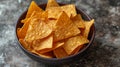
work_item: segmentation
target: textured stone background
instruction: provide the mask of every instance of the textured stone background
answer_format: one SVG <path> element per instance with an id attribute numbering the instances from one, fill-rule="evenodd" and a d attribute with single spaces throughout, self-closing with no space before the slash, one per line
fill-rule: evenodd
<path id="1" fill-rule="evenodd" d="M 80 8 L 90 15 L 92 17 L 95 19 L 96 33 L 95 39 L 93 44 L 88 51 L 84 57 L 78 61 L 75 62 L 75 63 L 68 65 L 61 65 L 61 67 L 120 67 L 120 0 L 57 0 L 58 2 L 65 3 L 71 3 L 75 4 L 78 8 Z M 15 24 L 19 16 L 28 8 L 30 1 L 31 0 L 0 0 L 0 67 L 50 67 L 50 66 L 42 64 L 43 63 L 38 63 L 32 60 L 24 54 L 18 46 L 15 39 L 15 34 L 14 32 L 15 28 Z M 36 1 L 38 4 L 45 3 L 48 1 L 46 0 L 36 0 Z"/>

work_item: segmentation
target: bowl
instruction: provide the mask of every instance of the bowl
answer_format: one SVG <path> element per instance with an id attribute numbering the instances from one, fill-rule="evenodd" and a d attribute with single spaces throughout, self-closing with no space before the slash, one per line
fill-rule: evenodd
<path id="1" fill-rule="evenodd" d="M 85 53 L 90 46 L 91 46 L 95 36 L 95 28 L 93 24 L 90 30 L 89 37 L 88 38 L 90 42 L 88 44 L 84 44 L 87 46 L 85 47 L 76 54 L 63 58 L 59 59 L 57 58 L 44 58 L 32 53 L 24 48 L 21 44 L 18 39 L 17 32 L 17 28 L 19 28 L 23 25 L 20 21 L 25 18 L 27 11 L 25 11 L 19 18 L 16 24 L 16 28 L 15 26 L 16 30 L 15 31 L 16 35 L 16 39 L 18 43 L 18 44 L 25 54 L 31 58 L 32 59 L 38 62 L 46 64 L 55 65 L 65 64 L 69 64 L 80 59 L 81 56 L 85 55 Z M 78 9 L 76 8 L 77 13 L 80 13 L 84 20 L 91 20 L 92 18 L 83 11 L 80 9 Z M 39 5 L 42 9 L 45 9 L 46 5 L 47 4 L 43 4 Z M 61 5 L 66 5 L 64 4 L 58 3 Z"/>

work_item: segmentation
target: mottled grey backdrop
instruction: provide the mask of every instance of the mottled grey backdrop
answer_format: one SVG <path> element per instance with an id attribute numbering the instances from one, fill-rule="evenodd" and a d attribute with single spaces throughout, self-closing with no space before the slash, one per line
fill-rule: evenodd
<path id="1" fill-rule="evenodd" d="M 96 33 L 95 39 L 93 44 L 88 51 L 86 55 L 79 60 L 72 64 L 68 65 L 62 65 L 59 67 L 120 67 L 120 0 L 57 0 L 58 2 L 65 3 L 71 3 L 75 4 L 78 8 L 80 8 L 90 15 L 92 17 L 95 19 Z M 32 60 L 24 54 L 18 46 L 15 39 L 15 34 L 14 32 L 15 28 L 15 24 L 19 16 L 28 8 L 30 1 L 31 0 L 0 0 L 0 67 L 50 67 L 47 65 L 45 65 L 41 63 L 38 63 Z M 36 0 L 36 1 L 38 4 L 45 3 L 48 1 L 46 0 Z"/>

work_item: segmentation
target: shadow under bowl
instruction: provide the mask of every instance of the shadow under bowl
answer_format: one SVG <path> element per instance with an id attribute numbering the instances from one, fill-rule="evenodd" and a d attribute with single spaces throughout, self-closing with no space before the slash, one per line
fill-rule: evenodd
<path id="1" fill-rule="evenodd" d="M 90 30 L 89 37 L 88 38 L 90 42 L 88 44 L 84 44 L 87 46 L 85 47 L 76 54 L 63 58 L 59 59 L 55 58 L 44 58 L 32 53 L 24 48 L 19 41 L 17 34 L 17 28 L 21 28 L 23 24 L 22 25 L 21 20 L 25 18 L 27 11 L 25 11 L 19 18 L 16 24 L 16 30 L 15 31 L 16 35 L 16 39 L 18 43 L 18 44 L 25 54 L 31 58 L 32 59 L 38 62 L 46 64 L 55 65 L 65 64 L 69 64 L 80 59 L 81 56 L 85 55 L 86 50 L 90 47 L 90 44 L 91 46 L 95 36 L 95 30 L 94 23 L 92 26 Z M 81 14 L 81 15 L 84 20 L 91 20 L 92 18 L 83 11 L 80 9 L 78 9 L 76 8 L 77 13 L 80 14 Z M 41 7 L 43 9 L 45 9 L 46 5 L 47 4 L 42 4 L 38 6 Z M 58 3 L 61 5 L 65 5 L 66 4 L 62 4 Z"/>

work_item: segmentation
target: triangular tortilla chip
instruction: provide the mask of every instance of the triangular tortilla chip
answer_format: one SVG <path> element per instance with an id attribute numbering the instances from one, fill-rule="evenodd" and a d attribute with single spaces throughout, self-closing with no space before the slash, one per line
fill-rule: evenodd
<path id="1" fill-rule="evenodd" d="M 60 47 L 54 50 L 53 51 L 54 55 L 58 58 L 63 58 L 68 56 L 68 55 L 64 49 L 62 48 L 64 47 Z"/>
<path id="2" fill-rule="evenodd" d="M 28 48 L 28 44 L 23 40 L 25 39 L 19 39 L 19 41 L 22 45 L 23 47 L 27 49 Z"/>
<path id="3" fill-rule="evenodd" d="M 21 23 L 25 23 L 31 18 L 34 16 L 37 16 L 35 15 L 39 12 L 33 11 L 29 18 L 24 18 L 26 19 L 21 20 Z"/>
<path id="4" fill-rule="evenodd" d="M 40 50 L 49 49 L 53 47 L 53 36 L 51 34 L 50 36 L 45 38 L 45 39 L 38 40 L 34 40 L 32 46 L 35 50 L 39 51 Z"/>
<path id="5" fill-rule="evenodd" d="M 86 38 L 80 35 L 77 36 L 73 37 L 72 37 L 67 40 L 63 46 L 63 47 L 69 56 L 70 55 L 71 55 L 75 49 L 81 45 L 88 43 L 89 43 L 89 40 Z"/>
<path id="6" fill-rule="evenodd" d="M 35 18 L 45 21 L 49 20 L 47 19 L 48 17 L 48 11 L 39 12 L 35 11 L 34 11 L 32 15 L 31 16 L 31 17 Z"/>
<path id="7" fill-rule="evenodd" d="M 84 46 L 84 44 L 79 46 L 71 53 L 72 55 L 78 53 Z"/>
<path id="8" fill-rule="evenodd" d="M 76 24 L 78 28 L 85 28 L 84 21 L 81 16 L 82 15 L 78 14 L 76 16 L 72 18 L 73 23 L 75 23 Z"/>
<path id="9" fill-rule="evenodd" d="M 42 12 L 43 10 L 33 1 L 32 1 L 28 9 L 28 11 L 26 17 L 27 18 L 29 18 L 33 12 L 34 11 Z"/>
<path id="10" fill-rule="evenodd" d="M 17 32 L 20 31 L 21 28 L 17 28 Z"/>
<path id="11" fill-rule="evenodd" d="M 28 19 L 29 18 L 26 18 L 22 20 L 21 19 L 21 23 L 25 23 Z"/>
<path id="12" fill-rule="evenodd" d="M 85 37 L 88 38 L 88 37 L 90 30 L 91 27 L 94 23 L 94 19 L 93 19 L 89 21 L 86 21 L 84 22 L 85 26 L 85 28 L 81 34 Z"/>
<path id="13" fill-rule="evenodd" d="M 77 14 L 76 10 L 75 5 L 71 4 L 69 5 L 67 5 L 61 6 L 62 10 L 66 12 L 69 17 L 73 17 L 77 15 Z"/>
<path id="14" fill-rule="evenodd" d="M 26 35 L 27 30 L 28 30 L 30 19 L 30 17 L 18 32 L 17 31 L 18 38 L 24 39 Z"/>
<path id="15" fill-rule="evenodd" d="M 41 50 L 38 52 L 42 54 L 48 52 L 49 52 L 60 47 L 64 45 L 64 42 L 56 42 L 58 43 L 54 43 L 52 48 L 44 49 L 45 50 Z"/>
<path id="16" fill-rule="evenodd" d="M 25 37 L 25 40 L 28 42 L 32 42 L 33 40 L 37 40 L 42 39 L 48 36 L 52 33 L 52 30 L 45 22 L 38 19 L 37 18 L 33 18 L 30 23 L 29 26 L 27 33 Z"/>
<path id="17" fill-rule="evenodd" d="M 46 10 L 51 7 L 59 7 L 59 5 L 56 0 L 48 0 L 47 7 L 46 5 Z"/>
<path id="18" fill-rule="evenodd" d="M 57 21 L 56 25 L 55 26 L 54 37 L 54 41 L 58 41 L 64 39 L 74 36 L 80 33 L 80 31 L 77 27 L 75 24 L 74 26 L 74 24 L 70 19 L 65 12 L 62 12 L 60 16 Z"/>
<path id="19" fill-rule="evenodd" d="M 55 21 L 57 20 L 48 20 L 48 23 L 47 23 L 50 28 L 54 31 L 55 30 L 55 26 L 57 22 Z"/>
<path id="20" fill-rule="evenodd" d="M 40 56 L 44 58 L 54 58 L 53 52 L 49 52 L 42 54 L 34 50 L 31 51 L 31 52 Z"/>
<path id="21" fill-rule="evenodd" d="M 29 44 L 23 39 L 19 39 L 19 41 L 24 48 L 31 51 L 32 49 L 30 45 L 31 44 Z"/>
<path id="22" fill-rule="evenodd" d="M 51 7 L 46 10 L 47 12 L 48 10 L 48 18 L 51 19 L 51 18 L 54 19 L 58 19 L 58 18 L 60 15 L 62 11 L 63 10 L 59 7 Z"/>

